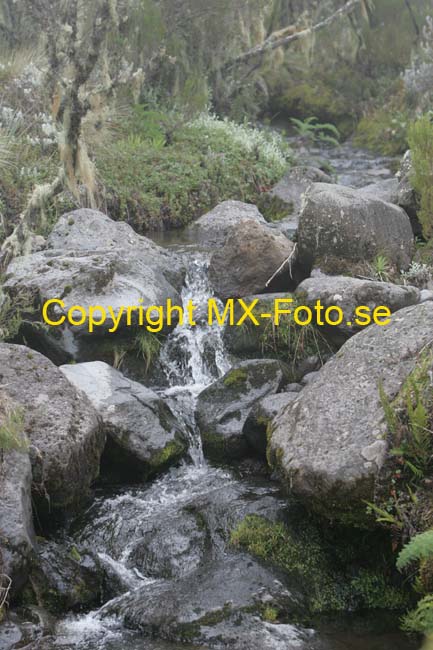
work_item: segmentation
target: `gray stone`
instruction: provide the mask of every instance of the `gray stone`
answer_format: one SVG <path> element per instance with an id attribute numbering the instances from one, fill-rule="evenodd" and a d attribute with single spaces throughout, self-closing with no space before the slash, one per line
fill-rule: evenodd
<path id="1" fill-rule="evenodd" d="M 154 305 L 165 305 L 170 298 L 173 305 L 181 305 L 180 291 L 182 287 L 185 273 L 182 263 L 178 256 L 159 247 L 149 240 L 136 234 L 128 224 L 115 222 L 100 212 L 84 208 L 61 216 L 48 239 L 46 250 L 15 259 L 7 269 L 3 289 L 14 299 L 21 295 L 31 296 L 33 302 L 42 304 L 53 298 L 64 300 L 64 312 L 74 305 L 79 305 L 87 309 L 90 305 L 101 306 L 108 312 L 108 306 L 116 312 L 121 307 L 141 305 L 145 308 Z M 77 336 L 88 334 L 86 324 L 76 327 L 51 327 L 51 334 L 58 339 L 57 343 L 76 358 Z M 105 324 L 95 328 L 94 334 L 105 334 L 114 324 L 108 313 Z M 42 320 L 40 309 L 35 316 L 38 321 Z M 125 324 L 125 317 L 121 322 L 121 329 Z M 61 314 L 61 307 L 56 311 Z"/>
<path id="2" fill-rule="evenodd" d="M 316 380 L 320 373 L 320 371 L 315 371 L 307 373 L 302 379 L 301 382 L 303 386 L 309 385 L 310 384 L 314 381 Z"/>
<path id="3" fill-rule="evenodd" d="M 265 359 L 242 362 L 234 367 L 225 375 L 203 391 L 198 398 L 196 412 L 197 423 L 200 429 L 205 454 L 217 460 L 225 459 L 231 460 L 245 456 L 249 451 L 248 441 L 241 431 L 253 404 L 267 395 L 277 393 L 286 383 L 287 373 L 286 369 L 282 363 L 275 360 Z"/>
<path id="4" fill-rule="evenodd" d="M 364 196 L 375 199 L 379 199 L 388 203 L 397 204 L 398 202 L 398 189 L 399 183 L 397 178 L 390 178 L 392 179 L 383 180 L 366 186 L 358 190 L 359 193 Z"/>
<path id="5" fill-rule="evenodd" d="M 294 219 L 298 219 L 302 201 L 302 196 L 312 183 L 320 182 L 321 183 L 332 183 L 331 177 L 316 167 L 306 166 L 295 166 L 267 193 L 270 197 L 274 197 L 284 204 L 287 210 L 287 215 Z"/>
<path id="6" fill-rule="evenodd" d="M 425 289 L 420 291 L 420 302 L 424 302 L 433 300 L 433 291 Z"/>
<path id="7" fill-rule="evenodd" d="M 378 477 L 386 465 L 388 446 L 386 438 L 387 427 L 379 391 L 380 384 L 387 398 L 393 401 L 416 366 L 418 356 L 432 340 L 433 303 L 427 302 L 397 311 L 388 327 L 373 326 L 351 338 L 321 370 L 315 381 L 305 387 L 294 402 L 290 404 L 276 417 L 268 451 L 274 466 L 278 467 L 286 484 L 309 505 L 332 518 L 356 513 L 355 517 L 361 519 L 365 509 L 364 500 L 373 500 Z"/>
<path id="8" fill-rule="evenodd" d="M 9 576 L 12 581 L 11 590 L 12 597 L 23 587 L 27 580 L 31 562 L 35 540 L 32 518 L 31 495 L 31 485 L 32 481 L 31 466 L 27 451 L 3 451 L 3 461 L 0 460 L 0 573 Z M 15 406 L 1 394 L 0 399 L 0 427 L 4 425 L 5 419 Z M 5 587 L 5 583 L 0 586 Z"/>
<path id="9" fill-rule="evenodd" d="M 251 445 L 260 455 L 264 457 L 266 453 L 267 443 L 267 433 L 268 427 L 273 419 L 283 408 L 296 399 L 298 392 L 284 392 L 277 394 L 269 395 L 258 401 L 251 410 L 243 426 L 243 433 Z"/>
<path id="10" fill-rule="evenodd" d="M 298 287 L 295 294 L 299 303 L 304 304 L 313 308 L 319 300 L 325 309 L 332 306 L 339 307 L 343 310 L 344 317 L 343 322 L 337 326 L 330 326 L 328 329 L 332 337 L 332 332 L 342 332 L 347 335 L 352 335 L 364 327 L 355 324 L 355 311 L 357 307 L 364 306 L 369 307 L 372 315 L 374 309 L 379 306 L 387 306 L 392 313 L 403 308 L 420 302 L 420 291 L 416 287 L 397 285 L 390 283 L 358 279 L 345 276 L 331 276 L 321 275 L 304 280 Z M 337 320 L 337 313 L 330 314 L 331 319 Z M 322 311 L 321 318 L 324 323 L 324 311 Z"/>
<path id="11" fill-rule="evenodd" d="M 0 345 L 0 383 L 6 396 L 14 402 L 22 411 L 24 419 L 24 430 L 30 443 L 29 451 L 32 468 L 32 498 L 40 517 L 59 511 L 75 510 L 88 495 L 90 486 L 99 473 L 100 458 L 105 444 L 105 437 L 95 411 L 86 397 L 78 392 L 48 359 L 24 346 L 4 344 Z"/>
<path id="12" fill-rule="evenodd" d="M 266 226 L 254 221 L 243 221 L 228 231 L 227 240 L 223 247 L 215 251 L 211 259 L 209 270 L 209 276 L 217 295 L 223 300 L 234 297 L 239 297 L 262 292 L 267 288 L 267 284 L 275 273 L 294 251 L 294 244 L 281 233 L 271 230 Z M 278 283 L 281 290 L 288 289 L 292 282 L 288 263 L 270 285 L 270 289 Z M 294 267 L 295 257 L 291 263 Z"/>
<path id="13" fill-rule="evenodd" d="M 299 262 L 308 273 L 314 265 L 320 267 L 323 271 L 335 273 L 341 272 L 343 266 L 346 272 L 360 265 L 373 261 L 379 254 L 385 255 L 392 266 L 399 270 L 408 268 L 413 254 L 414 247 L 412 230 L 408 216 L 400 207 L 364 195 L 357 190 L 337 185 L 315 183 L 306 192 L 300 218 L 298 233 L 298 254 Z"/>
<path id="14" fill-rule="evenodd" d="M 114 448 L 107 447 L 107 452 L 114 465 L 122 464 L 130 475 L 135 471 L 143 478 L 151 476 L 172 464 L 177 463 L 185 454 L 188 447 L 186 437 L 169 408 L 159 396 L 148 388 L 127 378 L 106 363 L 96 361 L 82 364 L 63 365 L 60 369 L 75 388 L 84 392 L 100 416 Z"/>
<path id="15" fill-rule="evenodd" d="M 214 249 L 223 246 L 226 240 L 228 232 L 232 227 L 238 226 L 240 222 L 247 220 L 252 220 L 258 223 L 266 224 L 265 220 L 255 205 L 243 203 L 239 201 L 229 200 L 218 205 L 212 210 L 204 215 L 188 226 L 186 230 L 186 234 L 191 241 L 201 244 L 204 248 Z"/>

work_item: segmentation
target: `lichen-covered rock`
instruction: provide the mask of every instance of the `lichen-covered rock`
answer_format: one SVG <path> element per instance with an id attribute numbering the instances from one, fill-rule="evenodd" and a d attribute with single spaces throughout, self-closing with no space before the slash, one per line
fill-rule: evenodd
<path id="1" fill-rule="evenodd" d="M 294 402 L 290 404 L 276 417 L 267 452 L 272 462 L 279 470 L 284 483 L 308 504 L 331 518 L 355 516 L 359 524 L 365 511 L 364 500 L 373 501 L 377 480 L 386 463 L 388 448 L 386 436 L 387 427 L 380 392 L 380 385 L 387 399 L 392 400 L 398 395 L 416 364 L 420 354 L 432 340 L 433 302 L 427 302 L 400 310 L 393 315 L 391 323 L 386 327 L 372 326 L 348 340 L 338 353 L 324 366 L 314 381 L 305 387 Z"/>
<path id="2" fill-rule="evenodd" d="M 331 177 L 318 168 L 309 166 L 296 166 L 291 168 L 288 172 L 270 191 L 263 194 L 260 199 L 260 206 L 271 221 L 277 218 L 276 227 L 284 231 L 289 230 L 293 231 L 297 229 L 301 207 L 303 194 L 313 182 L 332 183 Z"/>
<path id="3" fill-rule="evenodd" d="M 97 361 L 79 364 L 65 365 L 59 368 L 75 388 L 84 392 L 100 416 L 109 437 L 106 452 L 107 459 L 110 463 L 123 469 L 130 477 L 134 474 L 138 474 L 140 478 L 149 477 L 177 462 L 185 455 L 188 446 L 186 436 L 169 408 L 159 396 L 147 387 L 128 379 L 120 372 L 105 363 Z"/>
<path id="4" fill-rule="evenodd" d="M 103 573 L 98 560 L 90 552 L 80 550 L 75 546 L 69 543 L 60 545 L 54 542 L 40 541 L 35 556 L 30 577 L 31 585 L 36 597 L 39 606 L 46 608 L 52 614 L 74 611 L 84 611 L 101 603 L 103 591 Z"/>
<path id="5" fill-rule="evenodd" d="M 0 451 L 0 575 L 8 576 L 12 580 L 11 591 L 11 596 L 15 595 L 25 583 L 27 579 L 35 541 L 32 517 L 31 492 L 32 477 L 30 460 L 27 452 L 24 448 L 22 451 Z M 0 427 L 6 426 L 6 421 L 15 406 L 2 394 L 0 398 Z M 0 586 L 5 587 L 5 583 Z"/>
<path id="6" fill-rule="evenodd" d="M 375 199 L 379 199 L 388 203 L 398 204 L 398 187 L 399 183 L 397 178 L 391 178 L 367 185 L 359 189 L 358 192 L 364 196 Z"/>
<path id="7" fill-rule="evenodd" d="M 86 397 L 78 392 L 48 359 L 24 346 L 5 344 L 0 344 L 0 383 L 4 392 L 22 411 L 24 422 L 23 428 L 29 442 L 29 452 L 32 468 L 32 498 L 40 517 L 60 511 L 72 510 L 79 506 L 88 495 L 90 486 L 99 473 L 100 458 L 105 444 L 105 436 L 95 411 Z"/>
<path id="8" fill-rule="evenodd" d="M 226 240 L 229 230 L 234 227 L 238 227 L 240 223 L 246 220 L 253 221 L 259 223 L 266 224 L 265 220 L 255 205 L 243 203 L 239 201 L 229 200 L 218 205 L 212 210 L 201 217 L 188 227 L 186 233 L 189 239 L 209 249 L 215 249 L 223 246 Z"/>
<path id="9" fill-rule="evenodd" d="M 270 359 L 244 361 L 234 367 L 225 375 L 203 391 L 198 398 L 196 412 L 197 423 L 200 429 L 205 454 L 214 459 L 219 460 L 223 459 L 231 460 L 248 455 L 250 450 L 248 442 L 242 431 L 243 425 L 254 403 L 266 395 L 277 393 L 287 382 L 288 370 L 281 362 Z"/>
<path id="10" fill-rule="evenodd" d="M 216 250 L 212 256 L 209 268 L 209 276 L 216 293 L 222 299 L 235 298 L 265 291 L 268 285 L 271 289 L 277 285 L 280 290 L 288 289 L 294 283 L 289 271 L 295 266 L 294 244 L 281 233 L 272 230 L 266 226 L 251 220 L 242 222 L 228 231 L 226 242 L 223 247 Z M 275 273 L 292 254 L 292 268 L 288 263 L 275 278 L 270 282 Z"/>
<path id="11" fill-rule="evenodd" d="M 382 282 L 359 279 L 345 276 L 335 276 L 317 275 L 303 281 L 298 287 L 295 293 L 299 303 L 309 306 L 313 309 L 319 300 L 322 306 L 326 309 L 332 306 L 341 308 L 345 317 L 341 325 L 328 327 L 329 336 L 341 332 L 347 335 L 351 335 L 363 328 L 355 323 L 355 309 L 360 306 L 370 308 L 370 319 L 375 308 L 381 306 L 387 306 L 392 313 L 406 307 L 420 302 L 420 291 L 416 287 L 397 285 L 387 282 Z M 332 320 L 337 320 L 337 314 L 333 312 L 330 316 Z M 324 321 L 324 310 L 321 314 L 322 323 Z"/>
<path id="12" fill-rule="evenodd" d="M 306 192 L 299 222 L 298 237 L 298 254 L 299 262 L 307 272 L 314 266 L 319 267 L 323 272 L 338 273 L 344 264 L 348 272 L 357 265 L 371 262 L 379 255 L 384 255 L 392 266 L 398 269 L 406 269 L 410 264 L 414 249 L 412 228 L 408 217 L 402 208 L 362 194 L 357 190 L 343 186 L 320 183 L 314 183 Z"/>
<path id="13" fill-rule="evenodd" d="M 114 325 L 108 307 L 112 308 L 115 313 L 122 307 L 141 305 L 145 308 L 154 305 L 165 305 L 170 298 L 173 305 L 181 305 L 180 291 L 182 287 L 185 273 L 182 262 L 178 256 L 159 247 L 145 237 L 137 235 L 128 224 L 115 222 L 101 212 L 87 209 L 80 209 L 62 216 L 55 226 L 47 241 L 48 249 L 15 259 L 7 269 L 3 289 L 15 301 L 21 296 L 29 296 L 36 309 L 34 320 L 41 323 L 42 317 L 40 308 L 48 299 L 61 299 L 64 303 L 64 311 L 77 304 L 87 309 L 91 305 L 101 305 L 107 312 L 107 318 L 104 324 L 95 328 L 93 335 L 104 335 Z M 50 336 L 55 338 L 58 347 L 75 358 L 79 349 L 79 337 L 89 334 L 85 326 L 70 327 L 66 325 L 50 328 Z M 125 313 L 119 329 L 125 325 Z"/>

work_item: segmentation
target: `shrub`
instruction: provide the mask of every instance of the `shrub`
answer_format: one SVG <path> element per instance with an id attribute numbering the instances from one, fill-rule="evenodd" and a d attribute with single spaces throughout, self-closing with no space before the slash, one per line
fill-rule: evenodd
<path id="1" fill-rule="evenodd" d="M 408 136 L 409 144 L 412 152 L 413 170 L 412 181 L 414 189 L 420 196 L 421 207 L 418 217 L 422 226 L 423 232 L 426 238 L 430 238 L 433 234 L 433 123 L 430 115 L 426 115 L 410 125 Z"/>
<path id="2" fill-rule="evenodd" d="M 12 409 L 6 405 L 0 410 L 0 417 L 1 415 L 1 410 L 4 411 L 3 416 L 0 420 L 0 462 L 3 458 L 3 452 L 13 450 L 22 451 L 27 448 L 27 441 L 23 433 L 24 420 L 24 416 L 21 409 Z"/>

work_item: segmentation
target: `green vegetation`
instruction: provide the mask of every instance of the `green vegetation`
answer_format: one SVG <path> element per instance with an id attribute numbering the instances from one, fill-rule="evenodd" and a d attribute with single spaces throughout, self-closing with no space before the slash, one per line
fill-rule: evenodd
<path id="1" fill-rule="evenodd" d="M 408 137 L 410 147 L 412 152 L 413 172 L 412 182 L 414 188 L 420 197 L 421 207 L 418 213 L 418 217 L 422 226 L 424 235 L 427 239 L 433 236 L 433 123 L 431 114 L 426 114 L 410 126 Z"/>
<path id="2" fill-rule="evenodd" d="M 7 408 L 2 408 L 1 411 L 3 411 L 0 424 L 0 461 L 3 460 L 3 455 L 5 451 L 10 451 L 14 450 L 19 451 L 24 451 L 28 445 L 27 441 L 23 432 L 24 424 L 24 416 L 21 409 L 17 409 L 11 410 Z"/>
<path id="3" fill-rule="evenodd" d="M 234 369 L 229 372 L 224 379 L 225 386 L 230 387 L 239 386 L 244 385 L 247 379 L 247 372 L 241 368 L 237 368 L 239 369 Z"/>
<path id="4" fill-rule="evenodd" d="M 34 313 L 35 309 L 34 304 L 34 299 L 30 292 L 22 292 L 16 295 L 13 299 L 7 295 L 3 295 L 0 287 L 0 341 L 5 340 L 13 340 L 18 334 L 22 323 L 25 317 L 30 316 Z"/>
<path id="5" fill-rule="evenodd" d="M 304 521 L 301 529 L 294 534 L 281 522 L 274 523 L 259 516 L 253 515 L 245 518 L 231 534 L 231 544 L 247 551 L 267 563 L 273 564 L 290 574 L 291 578 L 299 581 L 303 589 L 308 595 L 308 604 L 311 615 L 327 612 L 362 608 L 379 609 L 402 609 L 406 604 L 406 594 L 392 585 L 386 575 L 377 568 L 360 568 L 354 573 L 353 561 L 357 554 L 355 547 L 356 539 L 352 543 L 344 541 L 345 557 L 339 557 L 337 548 L 322 538 L 318 528 Z M 276 618 L 278 612 L 267 612 Z"/>
<path id="6" fill-rule="evenodd" d="M 147 110 L 137 107 L 125 133 L 96 150 L 96 164 L 109 213 L 114 218 L 127 220 L 139 231 L 164 226 L 179 227 L 188 223 L 223 200 L 232 199 L 255 202 L 263 190 L 269 188 L 282 176 L 288 165 L 290 151 L 278 136 L 206 115 L 185 123 L 181 115 Z"/>
<path id="7" fill-rule="evenodd" d="M 136 335 L 134 342 L 134 348 L 136 349 L 137 353 L 145 362 L 145 374 L 147 374 L 155 362 L 159 355 L 162 343 L 160 339 L 154 334 L 144 329 Z M 118 358 L 118 353 L 115 349 L 114 363 L 114 367 L 119 367 Z M 120 360 L 121 363 L 123 356 Z"/>
<path id="8" fill-rule="evenodd" d="M 354 144 L 383 154 L 383 155 L 396 156 L 404 153 L 408 147 L 408 129 L 410 117 L 408 110 L 396 110 L 391 107 L 381 108 L 361 118 L 357 126 L 354 139 Z"/>
<path id="9" fill-rule="evenodd" d="M 261 342 L 262 353 L 266 355 L 275 355 L 282 360 L 289 363 L 295 372 L 296 366 L 305 358 L 317 355 L 324 363 L 324 357 L 333 351 L 331 347 L 324 337 L 320 330 L 312 324 L 301 326 L 295 323 L 293 316 L 295 309 L 303 303 L 301 297 L 295 299 L 290 307 L 292 313 L 282 315 L 278 326 L 271 322 L 267 322 L 261 334 Z M 300 318 L 304 317 L 301 312 Z"/>
<path id="10" fill-rule="evenodd" d="M 401 572 L 409 568 L 416 562 L 420 563 L 417 576 L 412 573 L 412 582 L 415 591 L 423 595 L 416 608 L 405 615 L 402 621 L 402 628 L 410 632 L 433 633 L 433 530 L 427 530 L 433 526 L 433 516 L 431 510 L 431 491 L 427 488 L 433 473 L 433 385 L 431 374 L 433 367 L 433 351 L 427 350 L 418 361 L 416 368 L 408 379 L 394 402 L 388 401 L 381 388 L 381 396 L 390 438 L 393 445 L 390 454 L 390 469 L 386 483 L 387 489 L 382 491 L 377 503 L 369 505 L 369 511 L 375 515 L 377 521 L 391 530 L 394 538 L 394 547 L 397 549 L 402 539 L 412 538 L 398 556 L 397 567 Z"/>
<path id="11" fill-rule="evenodd" d="M 392 273 L 392 268 L 388 258 L 384 255 L 379 254 L 376 257 L 371 264 L 371 269 L 375 279 L 382 282 L 386 282 L 390 281 Z"/>
<path id="12" fill-rule="evenodd" d="M 313 116 L 302 120 L 295 118 L 291 118 L 292 125 L 296 133 L 305 144 L 327 144 L 335 147 L 339 145 L 340 134 L 335 125 L 328 123 L 319 123 L 317 118 Z"/>

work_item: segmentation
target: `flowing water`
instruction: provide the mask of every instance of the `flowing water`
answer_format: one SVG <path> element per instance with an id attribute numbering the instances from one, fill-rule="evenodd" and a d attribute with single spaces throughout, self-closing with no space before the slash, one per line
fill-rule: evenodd
<path id="1" fill-rule="evenodd" d="M 260 584 L 262 568 L 228 548 L 229 531 L 248 514 L 261 514 L 273 520 L 287 512 L 287 501 L 282 499 L 277 484 L 266 478 L 247 475 L 242 478 L 232 470 L 213 467 L 206 462 L 194 418 L 196 399 L 200 392 L 229 369 L 230 363 L 223 345 L 220 327 L 209 327 L 203 314 L 198 314 L 198 326 L 179 325 L 168 338 L 161 354 L 161 370 L 166 380 L 163 387 L 154 387 L 168 402 L 172 410 L 188 431 L 190 440 L 188 460 L 150 484 L 100 490 L 88 511 L 71 524 L 67 534 L 77 545 L 89 546 L 98 556 L 105 569 L 110 587 L 106 604 L 99 609 L 84 615 L 69 616 L 56 624 L 51 642 L 40 641 L 34 648 L 57 648 L 85 650 L 182 650 L 191 646 L 149 638 L 135 631 L 126 629 L 115 613 L 117 604 L 137 593 L 148 599 L 149 607 L 171 608 L 171 594 L 183 584 L 185 602 L 201 603 L 200 598 L 212 600 L 216 591 L 227 588 L 229 601 L 253 589 L 255 576 Z M 307 650 L 400 650 L 412 647 L 403 636 L 389 628 L 382 615 L 365 622 L 361 617 L 341 618 L 316 630 L 304 630 L 293 625 L 275 625 L 251 617 L 250 630 L 239 624 L 239 631 L 231 632 L 240 644 L 235 648 L 282 650 L 302 649 Z M 188 258 L 188 274 L 182 297 L 185 306 L 190 298 L 197 304 L 205 304 L 212 293 L 207 277 L 207 257 L 190 246 L 178 244 L 177 248 Z M 386 178 L 391 175 L 384 160 L 366 160 L 366 155 L 345 150 L 330 160 L 346 184 L 353 184 L 361 172 L 371 179 Z M 217 575 L 214 590 L 210 588 L 206 578 Z M 239 576 L 234 586 L 230 581 L 230 572 Z M 214 638 L 211 647 L 227 647 Z M 243 562 L 247 568 L 238 572 L 238 564 Z M 367 173 L 370 162 L 374 173 Z"/>

